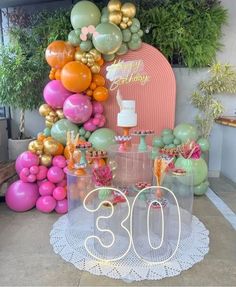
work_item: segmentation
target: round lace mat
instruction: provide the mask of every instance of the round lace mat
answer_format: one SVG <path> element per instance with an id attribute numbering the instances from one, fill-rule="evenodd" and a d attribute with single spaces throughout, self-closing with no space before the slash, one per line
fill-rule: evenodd
<path id="1" fill-rule="evenodd" d="M 150 264 L 146 263 L 137 257 L 131 248 L 127 255 L 122 259 L 118 261 L 106 263 L 96 260 L 89 255 L 84 247 L 84 241 L 86 230 L 88 230 L 88 226 L 85 221 L 80 227 L 80 233 L 78 230 L 73 230 L 70 226 L 67 215 L 63 215 L 53 226 L 53 228 L 50 233 L 50 242 L 53 247 L 55 253 L 60 255 L 64 260 L 71 263 L 80 270 L 84 270 L 96 275 L 101 275 L 117 279 L 121 279 L 129 281 L 154 280 L 175 276 L 179 274 L 184 270 L 191 268 L 195 264 L 201 261 L 208 252 L 209 250 L 209 233 L 203 224 L 197 217 L 193 216 L 192 223 L 192 235 L 186 239 L 180 241 L 180 245 L 175 255 L 168 262 L 161 264 Z"/>

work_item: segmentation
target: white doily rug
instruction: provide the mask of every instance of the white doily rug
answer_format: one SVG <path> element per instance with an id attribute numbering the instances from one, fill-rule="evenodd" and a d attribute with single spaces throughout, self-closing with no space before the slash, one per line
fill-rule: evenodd
<path id="1" fill-rule="evenodd" d="M 77 269 L 84 270 L 96 275 L 101 275 L 116 279 L 121 279 L 130 281 L 153 280 L 163 279 L 162 278 L 175 276 L 188 269 L 202 260 L 209 250 L 209 233 L 203 224 L 197 217 L 193 216 L 192 225 L 192 235 L 186 239 L 182 240 L 176 254 L 166 263 L 154 265 L 152 264 L 148 264 L 139 259 L 132 250 L 122 259 L 118 261 L 106 263 L 98 261 L 90 256 L 84 248 L 84 234 L 85 228 L 81 227 L 81 236 L 77 233 L 73 235 L 73 230 L 68 231 L 69 224 L 67 215 L 64 215 L 54 224 L 50 234 L 50 242 L 53 247 L 55 253 L 60 255 L 64 260 L 73 264 Z"/>

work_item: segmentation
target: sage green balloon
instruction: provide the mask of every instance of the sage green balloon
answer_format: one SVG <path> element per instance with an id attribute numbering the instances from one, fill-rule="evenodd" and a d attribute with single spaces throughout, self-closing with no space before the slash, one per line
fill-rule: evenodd
<path id="1" fill-rule="evenodd" d="M 48 128 L 48 127 L 44 129 L 43 134 L 48 137 L 51 136 L 51 128 Z"/>
<path id="2" fill-rule="evenodd" d="M 115 133 L 113 130 L 106 128 L 100 128 L 102 129 L 97 129 L 97 130 L 93 132 L 89 139 L 89 142 L 91 142 L 94 148 L 99 150 L 103 150 L 107 151 L 111 145 L 115 143 L 115 139 L 114 138 L 116 134 Z"/>
<path id="3" fill-rule="evenodd" d="M 109 62 L 114 60 L 115 58 L 115 54 L 105 55 L 104 53 L 103 56 L 104 61 Z"/>
<path id="4" fill-rule="evenodd" d="M 132 25 L 130 27 L 130 31 L 133 33 L 137 33 L 140 29 L 140 22 L 137 18 L 133 18 L 132 21 Z"/>
<path id="5" fill-rule="evenodd" d="M 76 34 L 75 30 L 72 30 L 68 35 L 68 41 L 71 45 L 76 46 L 80 45 L 81 41 L 80 37 Z"/>
<path id="6" fill-rule="evenodd" d="M 174 128 L 174 133 L 175 137 L 179 139 L 183 143 L 185 143 L 190 140 L 197 140 L 198 136 L 198 134 L 197 130 L 195 126 L 187 123 L 183 123 L 178 125 Z"/>
<path id="7" fill-rule="evenodd" d="M 93 36 L 92 40 L 93 42 L 94 47 L 100 52 L 108 55 L 113 54 L 118 51 L 122 43 L 122 39 L 123 39 L 121 30 L 115 25 L 111 23 L 100 23 L 96 28 L 98 35 Z"/>
<path id="8" fill-rule="evenodd" d="M 193 190 L 194 191 L 194 195 L 204 195 L 207 191 L 209 186 L 209 182 L 207 181 L 205 181 L 200 184 L 196 186 L 195 185 Z"/>
<path id="9" fill-rule="evenodd" d="M 109 12 L 107 6 L 105 6 L 102 10 L 102 15 L 107 14 L 108 16 Z"/>
<path id="10" fill-rule="evenodd" d="M 167 144 L 167 148 L 175 148 L 176 147 L 175 144 L 172 143 L 168 145 Z"/>
<path id="11" fill-rule="evenodd" d="M 129 49 L 128 48 L 127 44 L 126 43 L 122 43 L 122 44 L 119 49 L 116 53 L 116 54 L 120 56 L 121 55 L 123 55 L 127 53 Z"/>
<path id="12" fill-rule="evenodd" d="M 91 137 L 91 132 L 89 131 L 87 131 L 84 136 L 86 139 L 89 139 L 90 135 Z"/>
<path id="13" fill-rule="evenodd" d="M 74 30 L 76 35 L 79 37 L 80 37 L 81 31 L 81 30 L 82 29 L 78 28 Z"/>
<path id="14" fill-rule="evenodd" d="M 181 168 L 185 170 L 188 174 L 192 174 L 193 178 L 193 184 L 194 186 L 198 185 L 204 181 L 207 177 L 208 173 L 208 170 L 207 165 L 204 159 L 200 158 L 201 159 L 186 159 L 181 157 L 176 160 L 175 165 L 176 168 Z M 184 181 L 184 176 L 183 178 L 183 183 Z"/>
<path id="15" fill-rule="evenodd" d="M 201 147 L 201 151 L 203 151 L 204 152 L 209 150 L 210 146 L 210 144 L 208 140 L 204 138 L 200 138 L 197 142 L 200 146 Z"/>
<path id="16" fill-rule="evenodd" d="M 160 148 L 164 147 L 164 143 L 161 137 L 154 137 L 152 143 L 154 148 L 155 147 Z"/>
<path id="17" fill-rule="evenodd" d="M 95 27 L 100 23 L 101 15 L 99 8 L 93 3 L 89 1 L 80 1 L 74 5 L 71 12 L 71 23 L 74 29 L 81 28 L 85 26 L 93 25 Z"/>
<path id="18" fill-rule="evenodd" d="M 163 129 L 161 133 L 162 136 L 169 135 L 169 134 L 173 134 L 173 130 L 168 128 L 164 129 Z"/>
<path id="19" fill-rule="evenodd" d="M 181 144 L 181 141 L 179 139 L 175 138 L 173 142 L 176 146 Z"/>
<path id="20" fill-rule="evenodd" d="M 139 37 L 142 37 L 144 33 L 143 30 L 140 29 L 138 32 Z"/>
<path id="21" fill-rule="evenodd" d="M 174 135 L 172 134 L 167 134 L 163 136 L 162 139 L 165 145 L 168 145 L 173 143 L 174 139 Z"/>
<path id="22" fill-rule="evenodd" d="M 107 14 L 103 14 L 101 17 L 101 23 L 105 23 L 109 22 L 109 16 Z"/>
<path id="23" fill-rule="evenodd" d="M 74 131 L 74 133 L 76 136 L 79 132 L 79 127 L 68 120 L 66 119 L 61 119 L 54 124 L 51 129 L 51 136 L 56 140 L 64 145 L 66 145 L 67 133 L 67 132 L 72 131 Z"/>
<path id="24" fill-rule="evenodd" d="M 91 40 L 86 40 L 88 41 L 82 41 L 80 45 L 80 50 L 82 51 L 86 51 L 86 52 L 91 50 L 93 47 Z"/>
<path id="25" fill-rule="evenodd" d="M 86 131 L 82 126 L 79 130 L 79 135 L 84 136 L 86 132 Z"/>
<path id="26" fill-rule="evenodd" d="M 138 34 L 139 33 L 134 33 L 134 35 L 133 33 L 131 37 L 132 41 L 137 41 L 141 40 Z"/>
<path id="27" fill-rule="evenodd" d="M 129 42 L 131 40 L 132 34 L 130 30 L 128 29 L 124 29 L 123 31 L 122 29 L 123 41 L 124 42 Z"/>
<path id="28" fill-rule="evenodd" d="M 140 48 L 142 44 L 142 42 L 140 38 L 138 41 L 133 41 L 132 39 L 129 43 L 128 41 L 128 46 L 130 50 L 136 50 Z"/>

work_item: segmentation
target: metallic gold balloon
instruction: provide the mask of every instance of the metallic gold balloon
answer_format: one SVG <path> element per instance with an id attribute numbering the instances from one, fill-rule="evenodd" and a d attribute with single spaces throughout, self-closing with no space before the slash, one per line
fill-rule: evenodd
<path id="1" fill-rule="evenodd" d="M 56 153 L 58 149 L 58 145 L 56 141 L 52 139 L 49 139 L 45 140 L 43 144 L 44 144 L 44 153 L 47 154 L 52 155 Z"/>
<path id="2" fill-rule="evenodd" d="M 85 57 L 84 56 L 81 60 L 82 63 L 87 64 L 87 58 Z"/>
<path id="3" fill-rule="evenodd" d="M 76 51 L 75 56 L 75 60 L 77 61 L 81 61 L 84 55 L 84 52 L 80 51 Z"/>
<path id="4" fill-rule="evenodd" d="M 100 66 L 98 64 L 94 64 L 91 68 L 92 73 L 96 74 L 100 72 Z"/>
<path id="5" fill-rule="evenodd" d="M 45 117 L 46 121 L 48 121 L 54 123 L 55 117 L 53 116 L 48 115 Z"/>
<path id="6" fill-rule="evenodd" d="M 95 49 L 91 49 L 93 50 L 90 50 L 89 55 L 90 53 L 93 57 L 95 61 L 99 61 L 101 58 L 101 53 Z"/>
<path id="7" fill-rule="evenodd" d="M 118 0 L 110 0 L 108 3 L 107 7 L 109 12 L 112 13 L 110 12 L 119 11 L 121 8 L 121 2 Z"/>
<path id="8" fill-rule="evenodd" d="M 123 16 L 122 18 L 122 22 L 127 23 L 129 23 L 127 22 L 131 19 L 129 17 Z"/>
<path id="9" fill-rule="evenodd" d="M 56 112 L 54 110 L 50 112 L 49 115 L 50 116 L 55 117 L 56 116 Z"/>
<path id="10" fill-rule="evenodd" d="M 28 146 L 28 150 L 35 153 L 36 151 L 34 145 L 34 141 L 31 141 Z"/>
<path id="11" fill-rule="evenodd" d="M 47 167 L 51 166 L 52 162 L 52 156 L 48 154 L 42 154 L 40 157 L 40 164 Z"/>
<path id="12" fill-rule="evenodd" d="M 39 108 L 39 112 L 41 116 L 45 117 L 46 116 L 52 111 L 52 108 L 48 105 L 46 104 L 42 104 Z"/>
<path id="13" fill-rule="evenodd" d="M 119 11 L 114 11 L 110 13 L 109 16 L 109 22 L 113 23 L 117 25 L 119 25 L 122 19 L 122 13 Z"/>
<path id="14" fill-rule="evenodd" d="M 122 15 L 130 18 L 133 18 L 135 16 L 136 12 L 136 8 L 134 4 L 132 3 L 126 2 L 128 3 L 124 3 L 121 8 L 121 12 L 124 14 Z"/>
<path id="15" fill-rule="evenodd" d="M 126 29 L 127 28 L 127 24 L 123 22 L 120 23 L 120 28 L 122 29 Z"/>
<path id="16" fill-rule="evenodd" d="M 130 27 L 132 24 L 132 20 L 130 20 L 127 22 L 127 26 Z"/>
<path id="17" fill-rule="evenodd" d="M 43 143 L 44 142 L 37 140 L 35 140 L 34 143 L 34 148 L 37 150 L 43 150 L 43 146 L 44 148 Z"/>
<path id="18" fill-rule="evenodd" d="M 46 127 L 51 128 L 52 127 L 54 123 L 50 121 L 47 121 L 46 119 L 45 123 Z"/>
<path id="19" fill-rule="evenodd" d="M 56 109 L 56 113 L 59 119 L 63 119 L 64 118 L 64 114 L 62 109 L 58 109 L 57 111 Z"/>

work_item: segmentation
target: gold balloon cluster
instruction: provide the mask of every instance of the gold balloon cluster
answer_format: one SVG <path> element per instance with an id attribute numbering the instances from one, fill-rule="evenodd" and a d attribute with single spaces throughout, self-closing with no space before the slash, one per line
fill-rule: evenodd
<path id="1" fill-rule="evenodd" d="M 131 26 L 132 24 L 132 18 L 134 18 L 136 14 L 136 8 L 134 4 L 128 2 L 123 4 L 118 0 L 110 0 L 108 4 L 109 18 L 109 22 L 113 23 L 119 26 L 120 26 L 121 29 L 125 29 Z"/>
<path id="2" fill-rule="evenodd" d="M 52 128 L 50 127 L 52 127 L 54 123 L 63 118 L 64 118 L 63 110 L 61 109 L 55 109 L 55 110 L 47 104 L 42 104 L 39 109 L 39 112 L 41 116 L 45 117 L 45 123 L 46 127 Z"/>
<path id="3" fill-rule="evenodd" d="M 46 137 L 41 134 L 39 135 L 38 135 L 37 139 L 32 141 L 29 143 L 28 150 L 38 155 L 40 160 L 40 164 L 45 166 L 47 167 L 51 166 L 52 162 L 53 156 L 63 154 L 64 148 L 62 144 L 58 142 L 54 139 L 50 137 Z"/>
<path id="4" fill-rule="evenodd" d="M 90 68 L 92 73 L 96 74 L 100 72 L 100 66 L 98 62 L 101 61 L 102 57 L 101 58 L 101 53 L 95 49 L 91 49 L 89 52 L 85 52 L 80 50 L 77 50 L 75 54 L 75 59 L 76 61 L 80 61 L 85 64 Z"/>

